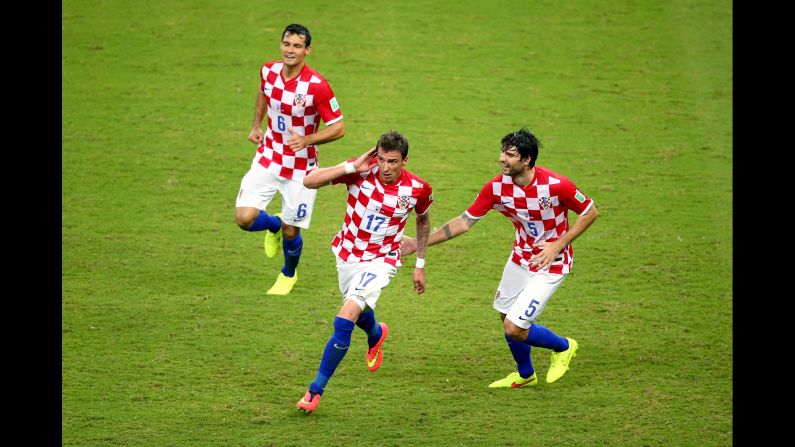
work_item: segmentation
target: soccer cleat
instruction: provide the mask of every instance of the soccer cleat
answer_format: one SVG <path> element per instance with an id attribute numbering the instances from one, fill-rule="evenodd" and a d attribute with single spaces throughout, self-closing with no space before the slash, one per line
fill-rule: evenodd
<path id="1" fill-rule="evenodd" d="M 307 390 L 303 398 L 296 403 L 297 410 L 305 412 L 308 415 L 316 410 L 322 396 L 309 390 Z"/>
<path id="2" fill-rule="evenodd" d="M 545 379 L 549 383 L 553 383 L 562 377 L 567 372 L 571 360 L 576 354 L 578 347 L 578 343 L 573 338 L 567 338 L 569 345 L 569 349 L 561 352 L 553 352 L 551 357 L 550 368 Z"/>
<path id="3" fill-rule="evenodd" d="M 506 377 L 490 384 L 488 388 L 516 388 L 537 385 L 538 381 L 535 372 L 528 378 L 522 378 L 518 371 L 517 371 L 511 373 Z"/>
<path id="4" fill-rule="evenodd" d="M 288 295 L 291 291 L 298 280 L 297 269 L 293 277 L 289 277 L 285 276 L 282 272 L 280 272 L 274 284 L 267 292 L 268 295 Z"/>
<path id="5" fill-rule="evenodd" d="M 378 324 L 381 327 L 382 333 L 380 338 L 376 344 L 371 348 L 368 349 L 367 354 L 367 364 L 369 371 L 373 372 L 377 370 L 380 366 L 383 360 L 383 356 L 382 345 L 388 334 L 388 327 L 386 323 L 382 322 Z"/>
<path id="6" fill-rule="evenodd" d="M 280 226 L 279 230 L 275 233 L 267 229 L 264 241 L 264 250 L 267 258 L 271 258 L 275 257 L 278 252 L 281 245 L 282 228 Z M 274 215 L 280 218 L 280 222 L 282 219 L 282 213 L 278 213 Z"/>

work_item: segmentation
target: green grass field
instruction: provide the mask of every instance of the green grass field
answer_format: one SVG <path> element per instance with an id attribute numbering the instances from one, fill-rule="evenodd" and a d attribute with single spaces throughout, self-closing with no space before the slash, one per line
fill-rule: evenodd
<path id="1" fill-rule="evenodd" d="M 732 7 L 731 1 L 524 2 L 496 1 L 310 2 L 65 0 L 62 4 L 62 435 L 63 446 L 529 446 L 724 446 L 733 444 L 732 327 Z M 262 255 L 262 233 L 245 233 L 234 224 L 234 200 L 255 148 L 247 140 L 261 63 L 277 58 L 281 29 L 294 21 L 311 29 L 314 49 L 306 61 L 328 78 L 344 113 L 348 135 L 320 149 L 321 166 L 360 154 L 390 127 L 402 131 L 412 144 L 408 168 L 434 185 L 433 227 L 461 214 L 487 179 L 498 173 L 499 138 L 527 124 L 544 142 L 538 164 L 567 175 L 595 200 L 601 217 L 575 244 L 575 267 L 539 321 L 562 335 L 576 337 L 581 347 L 569 373 L 557 383 L 516 390 L 490 390 L 486 385 L 515 368 L 491 302 L 513 240 L 512 225 L 493 212 L 466 235 L 428 250 L 428 293 L 413 295 L 410 268 L 403 269 L 382 295 L 377 316 L 391 325 L 382 369 L 371 375 L 364 364 L 365 336 L 358 330 L 316 413 L 307 418 L 293 407 L 313 378 L 340 302 L 330 242 L 344 215 L 344 187 L 321 188 L 299 268 L 301 280 L 289 297 L 265 296 L 282 262 Z M 549 364 L 549 350 L 534 349 L 534 366 L 543 378 Z M 414 235 L 413 217 L 406 232 Z"/>

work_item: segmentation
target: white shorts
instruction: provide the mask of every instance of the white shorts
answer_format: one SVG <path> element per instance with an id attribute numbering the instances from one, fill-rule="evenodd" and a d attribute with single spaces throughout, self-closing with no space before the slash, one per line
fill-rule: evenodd
<path id="1" fill-rule="evenodd" d="M 397 268 L 382 261 L 358 262 L 346 262 L 336 256 L 336 262 L 338 273 L 339 287 L 343 300 L 350 299 L 357 303 L 364 312 L 368 308 L 375 309 L 378 300 L 382 289 L 386 287 L 397 272 Z"/>
<path id="2" fill-rule="evenodd" d="M 493 308 L 503 314 L 518 327 L 526 329 L 540 316 L 549 300 L 565 278 L 567 274 L 553 274 L 546 271 L 532 272 L 520 267 L 509 260 L 506 265 L 493 302 Z"/>
<path id="3" fill-rule="evenodd" d="M 306 188 L 303 183 L 295 180 L 283 178 L 276 175 L 259 165 L 253 165 L 241 181 L 240 190 L 236 200 L 236 207 L 250 207 L 265 210 L 278 191 L 282 196 L 282 221 L 286 224 L 305 229 L 309 228 L 314 204 L 317 193 L 316 189 Z"/>

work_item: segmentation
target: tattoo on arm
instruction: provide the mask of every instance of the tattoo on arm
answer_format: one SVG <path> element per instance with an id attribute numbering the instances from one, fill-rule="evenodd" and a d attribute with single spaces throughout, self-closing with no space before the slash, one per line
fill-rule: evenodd
<path id="1" fill-rule="evenodd" d="M 449 224 L 446 224 L 443 226 L 443 230 L 445 234 L 447 240 L 451 239 L 453 237 L 452 234 L 452 233 L 449 227 Z"/>
<path id="2" fill-rule="evenodd" d="M 465 213 L 461 216 L 468 228 L 471 228 L 478 220 L 470 217 Z"/>

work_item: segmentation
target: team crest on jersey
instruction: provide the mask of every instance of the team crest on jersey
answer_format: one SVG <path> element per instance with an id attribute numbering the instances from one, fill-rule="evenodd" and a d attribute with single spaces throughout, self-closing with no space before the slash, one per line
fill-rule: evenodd
<path id="1" fill-rule="evenodd" d="M 399 196 L 397 201 L 398 207 L 401 210 L 407 210 L 410 203 L 410 197 L 408 196 Z"/>
<path id="2" fill-rule="evenodd" d="M 296 94 L 294 101 L 294 105 L 297 107 L 303 107 L 306 101 L 306 95 L 302 94 L 298 93 L 300 94 Z"/>
<path id="3" fill-rule="evenodd" d="M 552 205 L 551 203 L 551 199 L 548 197 L 539 197 L 538 199 L 540 207 L 545 210 L 546 210 L 550 209 Z"/>

